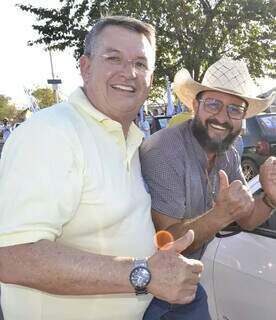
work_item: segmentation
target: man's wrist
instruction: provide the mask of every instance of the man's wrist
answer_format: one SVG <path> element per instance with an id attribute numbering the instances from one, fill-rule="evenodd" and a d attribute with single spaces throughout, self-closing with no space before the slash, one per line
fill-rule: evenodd
<path id="1" fill-rule="evenodd" d="M 215 205 L 209 212 L 210 216 L 213 221 L 212 220 L 212 224 L 214 224 L 218 230 L 218 231 L 222 229 L 226 226 L 235 221 L 231 215 L 225 212 L 225 208 Z"/>
<path id="2" fill-rule="evenodd" d="M 130 273 L 129 279 L 132 286 L 134 287 L 136 295 L 147 294 L 148 292 L 147 286 L 148 286 L 151 280 L 151 273 L 149 269 L 148 262 L 148 258 L 140 259 L 135 258 L 134 261 L 134 267 Z"/>
<path id="3" fill-rule="evenodd" d="M 276 203 L 271 200 L 267 195 L 265 192 L 263 195 L 263 198 L 262 199 L 266 206 L 267 206 L 273 210 L 276 209 Z"/>

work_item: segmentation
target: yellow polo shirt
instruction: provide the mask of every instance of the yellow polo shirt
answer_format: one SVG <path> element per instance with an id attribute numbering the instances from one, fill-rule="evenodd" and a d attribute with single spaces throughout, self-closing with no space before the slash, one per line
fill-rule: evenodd
<path id="1" fill-rule="evenodd" d="M 151 202 L 142 178 L 138 150 L 144 136 L 135 125 L 131 126 L 126 140 L 120 124 L 112 120 L 92 107 L 80 87 L 70 97 L 68 101 L 41 111 L 34 115 L 17 129 L 11 136 L 5 145 L 0 163 L 0 247 L 33 242 L 43 239 L 56 241 L 68 246 L 104 255 L 144 257 L 152 255 L 155 251 L 153 239 L 154 231 L 150 213 Z M 53 295 L 25 287 L 1 284 L 1 301 L 5 320 L 100 320 L 111 319 L 140 320 L 151 299 L 150 295 L 138 298 L 133 294 L 74 296 Z"/>
<path id="2" fill-rule="evenodd" d="M 192 118 L 193 116 L 193 112 L 191 111 L 186 112 L 186 111 L 175 115 L 170 119 L 167 127 L 172 127 L 177 125 Z"/>

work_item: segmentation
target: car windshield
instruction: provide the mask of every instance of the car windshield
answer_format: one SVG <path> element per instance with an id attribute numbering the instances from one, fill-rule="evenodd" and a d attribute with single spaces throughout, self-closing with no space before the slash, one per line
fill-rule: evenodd
<path id="1" fill-rule="evenodd" d="M 259 121 L 261 128 L 265 135 L 272 136 L 276 136 L 276 115 L 267 115 L 259 117 Z"/>

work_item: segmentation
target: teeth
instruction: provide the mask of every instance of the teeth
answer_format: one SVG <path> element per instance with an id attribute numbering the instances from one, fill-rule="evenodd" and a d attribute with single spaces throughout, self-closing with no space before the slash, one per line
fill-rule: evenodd
<path id="1" fill-rule="evenodd" d="M 132 87 L 123 85 L 114 85 L 111 87 L 115 88 L 130 92 L 134 92 L 134 89 Z"/>
<path id="2" fill-rule="evenodd" d="M 211 124 L 210 125 L 210 126 L 216 129 L 221 130 L 226 130 L 226 128 L 219 125 Z"/>

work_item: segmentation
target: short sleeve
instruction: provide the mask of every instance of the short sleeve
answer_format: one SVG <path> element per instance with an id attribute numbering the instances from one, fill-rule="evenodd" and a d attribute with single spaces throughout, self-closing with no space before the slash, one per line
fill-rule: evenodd
<path id="1" fill-rule="evenodd" d="M 82 185 L 82 179 L 79 160 L 70 135 L 54 125 L 46 125 L 38 116 L 38 120 L 29 120 L 12 133 L 4 148 L 0 164 L 0 246 L 6 246 L 24 243 L 35 242 L 42 239 L 54 240 L 61 234 L 62 228 L 74 215 L 79 204 Z"/>
<path id="2" fill-rule="evenodd" d="M 159 135 L 161 134 L 156 133 L 149 139 L 144 142 L 140 149 L 140 155 L 142 174 L 149 189 L 152 200 L 152 208 L 157 211 L 172 217 L 181 219 L 185 214 L 185 181 L 183 164 L 180 163 L 176 152 L 171 152 L 171 148 L 173 148 L 173 137 Z"/>
<path id="3" fill-rule="evenodd" d="M 240 156 L 239 156 L 238 152 L 235 147 L 232 146 L 227 153 L 228 164 L 229 163 L 231 167 L 229 174 L 229 181 L 230 183 L 235 180 L 239 180 L 245 185 L 247 184 L 246 180 L 242 171 L 241 162 Z"/>

